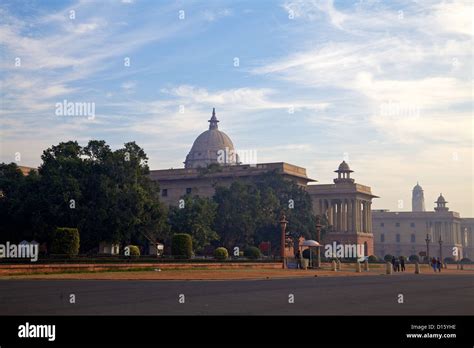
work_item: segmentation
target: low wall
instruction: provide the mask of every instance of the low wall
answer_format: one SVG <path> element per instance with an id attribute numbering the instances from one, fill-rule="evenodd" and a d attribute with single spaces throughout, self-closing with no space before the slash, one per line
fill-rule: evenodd
<path id="1" fill-rule="evenodd" d="M 5 265 L 0 265 L 0 275 L 25 274 L 52 273 L 77 272 L 111 271 L 112 270 L 117 271 L 135 269 L 147 269 L 151 268 L 156 269 L 217 269 L 277 269 L 282 267 L 281 263 L 238 263 L 234 262 L 230 263 L 223 262 L 221 263 L 139 263 L 125 264 L 121 263 L 113 264 L 35 264 Z"/>

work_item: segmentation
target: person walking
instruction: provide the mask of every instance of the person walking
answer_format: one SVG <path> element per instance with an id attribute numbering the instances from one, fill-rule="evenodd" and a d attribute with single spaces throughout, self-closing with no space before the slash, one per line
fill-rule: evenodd
<path id="1" fill-rule="evenodd" d="M 396 261 L 395 256 L 392 256 L 392 260 L 391 261 L 393 269 L 393 271 L 396 271 Z"/>
<path id="2" fill-rule="evenodd" d="M 434 271 L 435 273 L 437 269 L 437 260 L 433 257 L 431 261 L 431 265 Z"/>
<path id="3" fill-rule="evenodd" d="M 295 256 L 297 263 L 297 269 L 302 269 L 301 258 L 301 250 L 300 252 L 299 248 Z"/>
<path id="4" fill-rule="evenodd" d="M 406 271 L 405 270 L 405 260 L 403 256 L 401 256 L 399 257 L 401 269 L 402 272 Z"/>
<path id="5" fill-rule="evenodd" d="M 437 258 L 436 264 L 438 272 L 441 272 L 441 266 L 442 266 L 441 262 L 439 258 Z"/>

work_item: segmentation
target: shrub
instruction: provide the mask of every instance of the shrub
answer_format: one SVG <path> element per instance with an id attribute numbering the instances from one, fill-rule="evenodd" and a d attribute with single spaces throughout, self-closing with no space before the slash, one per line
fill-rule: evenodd
<path id="1" fill-rule="evenodd" d="M 138 246 L 134 245 L 128 245 L 129 251 L 130 252 L 129 256 L 137 257 L 141 255 L 140 250 Z"/>
<path id="2" fill-rule="evenodd" d="M 190 259 L 192 256 L 192 239 L 190 235 L 188 234 L 174 234 L 172 238 L 172 255 L 177 258 L 181 258 Z"/>
<path id="3" fill-rule="evenodd" d="M 80 239 L 78 229 L 74 228 L 59 227 L 52 233 L 52 237 L 51 254 L 57 254 L 66 255 L 69 257 L 75 256 L 79 253 Z"/>
<path id="4" fill-rule="evenodd" d="M 249 247 L 247 247 L 244 252 L 244 256 L 245 256 L 250 259 L 258 259 L 261 257 L 261 253 L 259 249 L 257 247 L 251 246 Z"/>
<path id="5" fill-rule="evenodd" d="M 451 264 L 455 263 L 455 262 L 454 258 L 450 257 L 446 257 L 445 259 L 444 257 L 444 263 Z"/>
<path id="6" fill-rule="evenodd" d="M 378 260 L 377 256 L 373 255 L 371 255 L 368 257 L 368 261 L 371 262 L 377 262 Z"/>
<path id="7" fill-rule="evenodd" d="M 470 260 L 472 259 L 466 258 L 464 258 L 460 260 L 461 263 L 466 264 L 473 262 Z"/>
<path id="8" fill-rule="evenodd" d="M 417 255 L 413 255 L 415 254 L 409 256 L 409 261 L 412 262 L 419 262 L 419 256 Z"/>
<path id="9" fill-rule="evenodd" d="M 227 249 L 223 247 L 219 247 L 215 249 L 214 253 L 214 257 L 219 260 L 225 260 L 229 257 Z"/>
<path id="10" fill-rule="evenodd" d="M 384 256 L 384 260 L 388 262 L 392 262 L 391 261 L 393 257 L 393 255 L 389 254 L 388 254 Z"/>

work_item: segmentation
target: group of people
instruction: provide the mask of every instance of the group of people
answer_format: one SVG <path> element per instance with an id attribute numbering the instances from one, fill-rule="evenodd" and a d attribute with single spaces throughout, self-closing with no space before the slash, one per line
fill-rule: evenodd
<path id="1" fill-rule="evenodd" d="M 430 262 L 432 269 L 433 267 L 434 272 L 439 271 L 437 272 L 441 272 L 442 264 L 439 257 L 436 259 L 433 257 Z"/>
<path id="2" fill-rule="evenodd" d="M 405 270 L 405 258 L 402 256 L 401 255 L 398 259 L 393 256 L 391 261 L 393 268 L 394 272 L 400 272 L 400 271 L 404 272 Z"/>

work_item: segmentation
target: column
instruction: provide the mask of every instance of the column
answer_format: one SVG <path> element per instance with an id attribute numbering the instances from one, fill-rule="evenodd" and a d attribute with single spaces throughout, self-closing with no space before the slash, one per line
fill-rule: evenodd
<path id="1" fill-rule="evenodd" d="M 339 222 L 338 220 L 339 229 L 337 230 L 342 231 L 343 231 L 343 202 L 341 201 L 337 204 L 339 204 Z"/>
<path id="2" fill-rule="evenodd" d="M 371 202 L 368 203 L 368 208 L 369 224 L 369 231 L 367 232 L 372 233 L 373 229 L 372 231 L 372 223 L 373 223 L 372 219 L 371 206 Z"/>
<path id="3" fill-rule="evenodd" d="M 347 219 L 348 227 L 347 229 L 350 233 L 353 230 L 352 225 L 352 200 L 350 199 L 348 199 L 347 214 L 348 212 L 348 221 Z"/>
<path id="4" fill-rule="evenodd" d="M 360 200 L 356 199 L 354 201 L 354 217 L 355 227 L 355 231 L 358 232 L 360 231 L 359 222 L 359 201 Z"/>
<path id="5" fill-rule="evenodd" d="M 368 204 L 367 200 L 364 204 L 365 216 L 366 224 L 364 232 L 368 232 L 369 230 L 369 217 L 368 208 Z"/>
<path id="6" fill-rule="evenodd" d="M 362 201 L 362 232 L 365 232 L 366 230 L 366 208 L 365 203 L 366 202 Z"/>
<path id="7" fill-rule="evenodd" d="M 346 210 L 347 206 L 346 204 L 346 200 L 344 199 L 342 202 L 342 229 L 343 231 L 347 231 L 347 214 Z"/>
<path id="8" fill-rule="evenodd" d="M 333 208 L 333 204 L 331 200 L 329 200 L 328 203 L 329 207 L 328 207 L 330 219 L 330 223 L 333 227 L 334 230 L 334 224 L 333 217 L 334 213 Z"/>
<path id="9" fill-rule="evenodd" d="M 351 200 L 352 210 L 352 230 L 353 232 L 357 232 L 357 221 L 356 204 L 356 200 L 354 199 Z"/>

